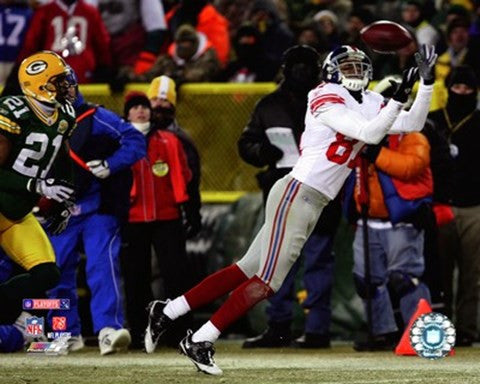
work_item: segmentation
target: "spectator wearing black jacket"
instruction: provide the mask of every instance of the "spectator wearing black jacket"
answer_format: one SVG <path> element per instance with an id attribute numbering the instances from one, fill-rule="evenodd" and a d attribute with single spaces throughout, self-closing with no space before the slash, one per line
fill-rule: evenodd
<path id="1" fill-rule="evenodd" d="M 308 91 L 319 83 L 319 55 L 313 48 L 304 45 L 290 48 L 285 52 L 282 66 L 284 78 L 278 89 L 262 98 L 257 104 L 249 122 L 238 141 L 239 155 L 248 163 L 257 167 L 263 167 L 268 165 L 268 169 L 259 173 L 257 177 L 265 202 L 271 188 L 276 181 L 291 171 L 291 168 L 279 168 L 276 163 L 284 156 L 282 150 L 270 143 L 266 133 L 267 129 L 277 127 L 290 128 L 298 147 L 304 127 L 304 119 L 306 112 Z M 295 342 L 297 347 L 324 348 L 330 345 L 329 330 L 331 315 L 330 299 L 333 280 L 333 260 L 332 247 L 333 239 L 340 217 L 339 206 L 335 200 L 324 211 L 302 252 L 305 257 L 304 285 L 308 293 L 307 299 L 302 304 L 304 308 L 309 310 L 306 320 L 305 334 Z M 291 325 L 293 318 L 293 304 L 295 300 L 294 283 L 300 265 L 298 261 L 292 268 L 279 291 L 271 298 L 267 313 L 269 318 L 267 330 L 259 336 L 245 341 L 242 347 L 247 348 L 288 346 L 291 342 Z"/>
<path id="2" fill-rule="evenodd" d="M 437 218 L 443 218 L 444 224 L 439 226 L 439 251 L 444 267 L 443 279 L 446 283 L 445 299 L 447 316 L 452 316 L 457 330 L 457 345 L 469 347 L 478 336 L 477 313 L 480 289 L 480 174 L 475 166 L 480 148 L 480 112 L 477 107 L 478 80 L 474 70 L 467 66 L 459 66 L 452 70 L 446 81 L 448 96 L 446 108 L 430 113 L 429 118 L 435 125 L 435 129 L 448 140 L 453 161 L 451 206 L 444 205 L 437 209 Z M 457 295 L 453 302 L 454 268 L 458 268 Z"/>

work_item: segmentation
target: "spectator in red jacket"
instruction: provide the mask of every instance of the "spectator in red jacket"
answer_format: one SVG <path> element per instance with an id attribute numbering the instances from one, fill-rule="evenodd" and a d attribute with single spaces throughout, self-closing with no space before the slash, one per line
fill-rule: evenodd
<path id="1" fill-rule="evenodd" d="M 187 158 L 181 142 L 177 135 L 169 131 L 159 123 L 151 123 L 152 108 L 146 94 L 139 92 L 127 93 L 124 111 L 126 119 L 145 135 L 147 142 L 147 156 L 133 165 L 134 182 L 131 192 L 131 204 L 129 220 L 124 232 L 126 244 L 122 259 L 127 305 L 127 317 L 131 332 L 133 347 L 141 348 L 143 336 L 147 323 L 145 308 L 153 296 L 151 288 L 151 249 L 153 245 L 163 279 L 165 292 L 176 295 L 191 285 L 187 266 L 186 243 L 186 231 L 183 224 L 182 204 L 188 201 L 187 185 L 192 175 L 187 163 Z M 164 75 L 153 81 L 148 94 L 155 94 L 155 102 L 161 104 L 163 108 L 170 109 L 176 104 L 175 82 Z M 177 340 L 172 340 L 175 346 L 185 329 L 181 328 Z"/>
<path id="2" fill-rule="evenodd" d="M 17 61 L 21 62 L 24 58 L 38 51 L 45 50 L 51 50 L 61 55 L 70 67 L 74 70 L 77 75 L 79 83 L 100 82 L 109 80 L 111 63 L 110 44 L 110 37 L 101 18 L 100 14 L 96 8 L 88 4 L 83 0 L 53 0 L 46 4 L 38 7 L 35 11 L 25 38 L 23 46 Z"/>

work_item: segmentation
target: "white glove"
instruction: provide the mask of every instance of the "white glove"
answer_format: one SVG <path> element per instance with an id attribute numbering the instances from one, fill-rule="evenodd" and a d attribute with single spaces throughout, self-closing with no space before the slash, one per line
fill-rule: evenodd
<path id="1" fill-rule="evenodd" d="M 30 192 L 34 192 L 49 199 L 52 199 L 60 203 L 66 201 L 73 201 L 74 190 L 71 184 L 65 181 L 61 180 L 56 180 L 52 178 L 45 179 L 31 178 L 27 184 L 27 188 Z"/>
<path id="2" fill-rule="evenodd" d="M 107 178 L 110 174 L 110 169 L 107 161 L 105 160 L 92 160 L 86 163 L 93 175 L 97 177 L 98 178 L 103 179 Z"/>

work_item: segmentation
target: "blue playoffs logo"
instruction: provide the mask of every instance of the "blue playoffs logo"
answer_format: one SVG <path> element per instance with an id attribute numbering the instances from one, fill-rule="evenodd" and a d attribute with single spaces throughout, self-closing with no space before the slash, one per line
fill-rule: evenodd
<path id="1" fill-rule="evenodd" d="M 420 316 L 413 324 L 410 331 L 410 341 L 412 346 L 418 355 L 424 358 L 433 359 L 442 358 L 449 354 L 455 345 L 456 331 L 451 321 L 443 314 L 433 312 Z"/>

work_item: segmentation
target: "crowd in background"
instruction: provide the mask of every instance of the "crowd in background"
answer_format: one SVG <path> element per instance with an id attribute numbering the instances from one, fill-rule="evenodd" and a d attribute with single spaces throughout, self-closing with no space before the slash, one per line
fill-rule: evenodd
<path id="1" fill-rule="evenodd" d="M 436 69 L 438 79 L 444 79 L 451 68 L 461 64 L 468 64 L 475 68 L 480 68 L 480 49 L 477 43 L 480 33 L 479 16 L 480 2 L 471 0 L 445 1 L 421 0 L 373 1 L 326 0 L 318 1 L 269 0 L 162 1 L 157 0 L 7 0 L 0 4 L 3 38 L 0 42 L 0 84 L 5 82 L 8 75 L 22 59 L 36 51 L 46 49 L 60 53 L 76 72 L 80 83 L 108 82 L 114 91 L 121 90 L 127 82 L 147 82 L 160 75 L 170 76 L 179 86 L 186 82 L 253 82 L 277 80 L 283 51 L 296 44 L 307 44 L 315 48 L 323 59 L 330 50 L 344 44 L 356 45 L 371 55 L 375 66 L 374 79 L 380 79 L 390 74 L 398 74 L 413 62 L 413 54 L 420 44 L 434 44 L 440 57 Z M 394 55 L 377 55 L 368 50 L 360 38 L 359 31 L 366 25 L 378 19 L 397 21 L 409 29 L 417 40 Z"/>
<path id="2" fill-rule="evenodd" d="M 196 234 L 201 226 L 199 211 L 199 159 L 194 146 L 175 122 L 176 88 L 187 82 L 235 82 L 240 83 L 277 81 L 284 75 L 285 53 L 292 46 L 304 44 L 316 49 L 319 63 L 333 50 L 345 44 L 359 46 L 373 61 L 373 79 L 380 80 L 389 75 L 401 75 L 402 71 L 415 64 L 414 55 L 422 44 L 433 44 L 439 57 L 435 69 L 435 80 L 444 82 L 450 94 L 445 112 L 434 113 L 424 132 L 431 149 L 429 159 L 434 185 L 431 192 L 433 210 L 416 216 L 412 225 L 417 231 L 408 239 L 417 241 L 416 252 L 426 259 L 424 270 L 397 276 L 396 286 L 404 295 L 421 286 L 417 279 L 424 279 L 432 292 L 422 295 L 435 302 L 447 302 L 445 312 L 450 316 L 457 310 L 455 317 L 459 328 L 459 345 L 471 345 L 478 337 L 476 316 L 480 279 L 479 247 L 472 234 L 479 222 L 476 178 L 464 170 L 477 149 L 478 140 L 468 141 L 474 124 L 480 121 L 476 107 L 476 93 L 480 76 L 480 1 L 439 1 L 425 0 L 373 1 L 325 0 L 321 1 L 269 0 L 186 0 L 180 1 L 130 0 L 7 0 L 0 3 L 0 84 L 4 84 L 5 95 L 15 93 L 18 66 L 23 59 L 40 50 L 56 51 L 75 72 L 80 84 L 106 82 L 114 92 L 119 91 L 129 82 L 151 82 L 148 94 L 136 93 L 126 95 L 124 117 L 146 137 L 147 155 L 133 166 L 133 188 L 128 188 L 131 207 L 119 221 L 127 223 L 123 232 L 125 246 L 122 255 L 116 242 L 111 290 L 119 295 L 115 281 L 119 279 L 121 258 L 126 292 L 127 316 L 134 348 L 142 348 L 142 339 L 147 320 L 143 308 L 153 298 L 149 282 L 152 244 L 171 283 L 165 290 L 172 297 L 189 287 L 188 275 L 180 269 L 178 261 L 184 259 L 185 239 Z M 396 20 L 411 31 L 414 41 L 395 55 L 380 55 L 370 51 L 360 38 L 360 29 L 378 19 Z M 449 283 L 454 259 L 445 253 L 459 246 L 466 256 L 459 260 L 460 282 L 456 306 L 452 303 L 453 293 L 447 284 L 437 287 L 439 277 Z M 96 333 L 104 327 L 120 329 L 124 326 L 118 303 L 112 303 L 106 317 L 121 323 L 96 325 Z M 371 150 L 366 156 L 374 166 L 382 150 L 381 146 Z M 445 269 L 431 271 L 439 253 Z M 72 320 L 79 343 L 73 348 L 82 346 L 79 324 Z M 378 339 L 378 348 L 391 348 L 391 340 Z M 274 169 L 277 158 L 270 147 L 269 153 L 274 159 L 263 162 Z M 427 245 L 438 240 L 446 246 L 429 250 Z M 401 152 L 393 141 L 382 145 Z M 192 320 L 188 319 L 179 328 L 180 335 Z M 392 329 L 378 331 L 378 336 L 390 335 Z M 157 201 L 155 191 L 170 198 Z M 322 338 L 321 346 L 329 346 L 328 329 L 325 342 Z M 386 291 L 387 280 L 376 284 Z M 177 344 L 179 336 L 173 336 L 170 344 Z M 425 239 L 416 237 L 420 231 L 425 231 Z M 119 223 L 115 222 L 111 232 L 117 232 Z M 105 219 L 105 211 L 93 210 Z M 456 91 L 460 84 L 470 89 Z M 74 230 L 75 219 L 66 232 Z M 167 183 L 163 177 L 172 175 Z M 461 238 L 466 230 L 468 239 Z"/>

